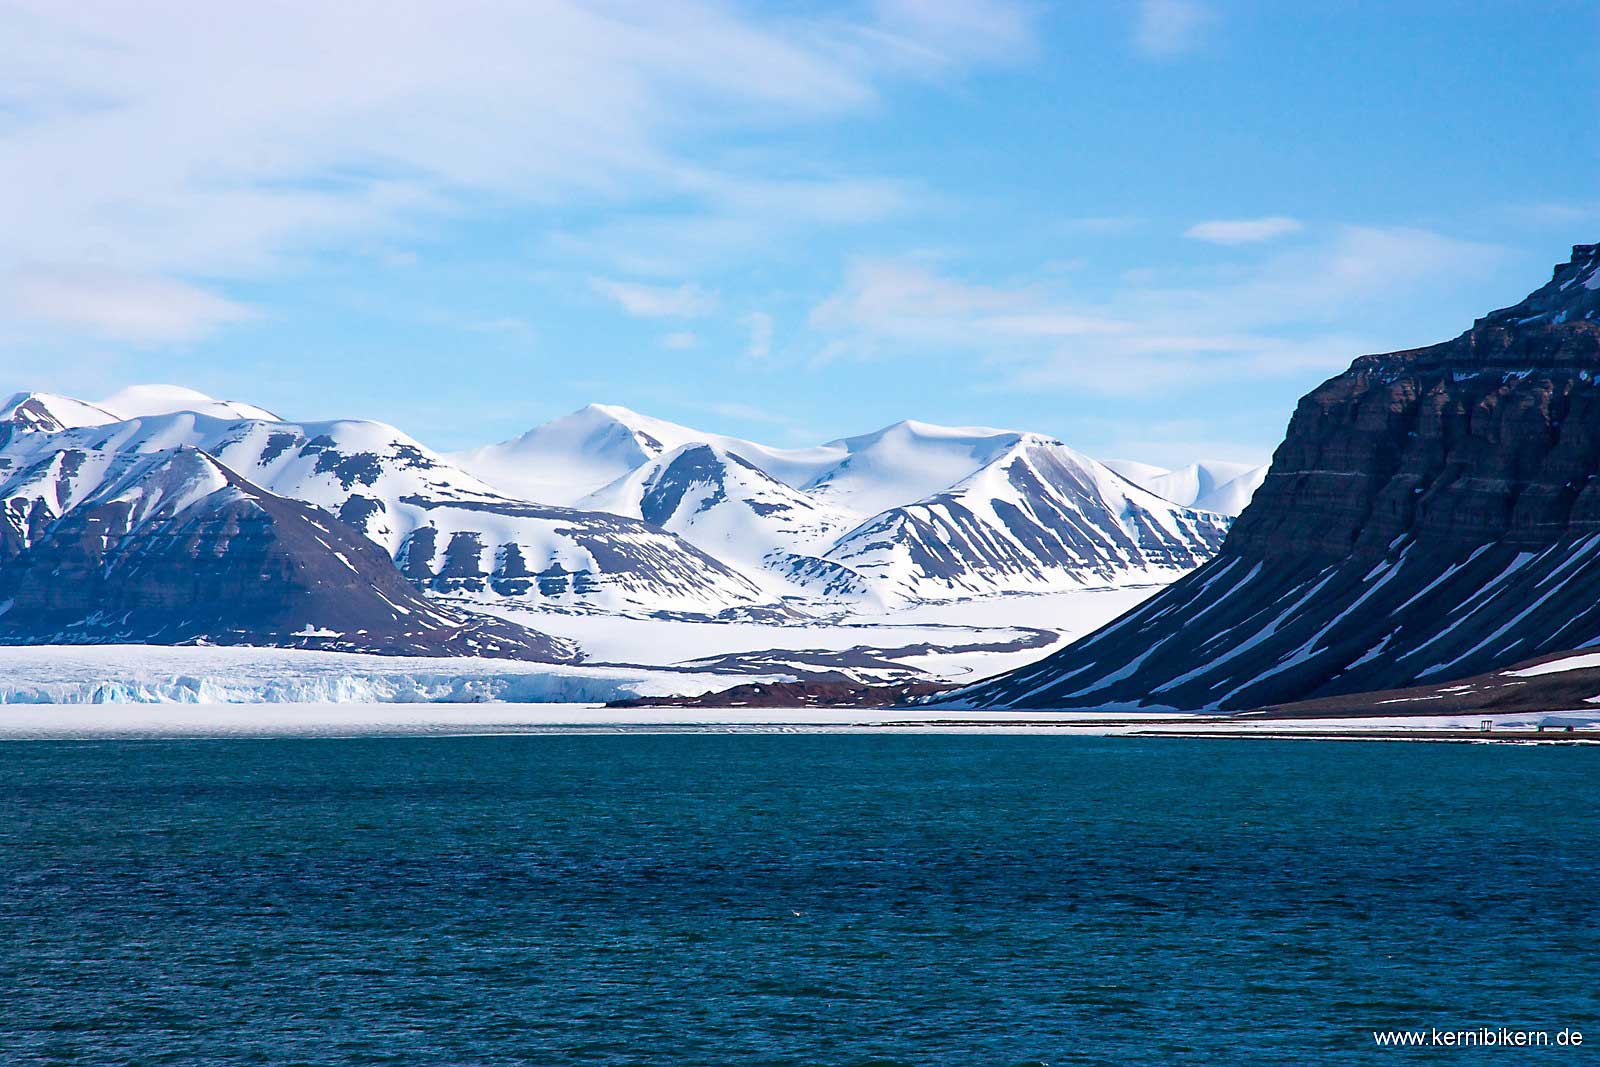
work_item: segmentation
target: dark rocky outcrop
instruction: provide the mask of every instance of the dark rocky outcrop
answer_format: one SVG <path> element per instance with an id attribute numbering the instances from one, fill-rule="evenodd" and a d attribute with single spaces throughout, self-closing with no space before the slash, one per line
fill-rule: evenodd
<path id="1" fill-rule="evenodd" d="M 1592 714 L 1594 698 L 1600 697 L 1600 666 L 1591 653 L 1546 655 L 1502 670 L 1427 685 L 1324 697 L 1269 706 L 1235 715 L 1238 720 L 1431 717 L 1457 717 L 1467 715 L 1549 714 L 1555 719 L 1575 720 Z"/>
<path id="2" fill-rule="evenodd" d="M 878 708 L 898 706 L 939 693 L 945 686 L 935 683 L 916 681 L 885 684 L 870 684 L 847 680 L 740 684 L 725 690 L 694 696 L 651 697 L 612 701 L 606 706 L 616 708 L 668 707 L 713 708 L 768 707 L 777 708 L 826 707 L 851 708 Z"/>
<path id="3" fill-rule="evenodd" d="M 199 450 L 186 448 L 167 453 L 80 457 L 110 467 L 97 492 L 38 522 L 44 501 L 36 496 L 30 509 L 8 507 L 0 517 L 0 644 L 137 642 L 260 645 L 405 655 L 490 657 L 567 662 L 575 657 L 568 643 L 505 621 L 441 607 L 418 595 L 381 548 L 322 510 L 268 493 Z"/>
<path id="4" fill-rule="evenodd" d="M 1600 247 L 1581 244 L 1548 284 L 1514 307 L 1491 313 L 1453 341 L 1417 350 L 1364 357 L 1301 400 L 1265 481 L 1215 559 L 1125 616 L 1042 662 L 958 692 L 967 706 L 1244 708 L 1471 675 L 1546 653 L 1600 642 L 1600 320 Z"/>

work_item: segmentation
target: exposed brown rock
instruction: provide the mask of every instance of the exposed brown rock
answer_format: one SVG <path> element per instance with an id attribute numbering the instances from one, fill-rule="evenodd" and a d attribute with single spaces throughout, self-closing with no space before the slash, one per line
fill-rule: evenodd
<path id="1" fill-rule="evenodd" d="M 1581 244 L 1548 284 L 1517 305 L 1491 314 L 1453 341 L 1416 350 L 1364 357 L 1301 400 L 1266 479 L 1213 561 L 1108 626 L 1041 662 L 956 693 L 967 706 L 1243 708 L 1475 674 L 1544 653 L 1600 642 L 1600 329 L 1600 249 Z"/>

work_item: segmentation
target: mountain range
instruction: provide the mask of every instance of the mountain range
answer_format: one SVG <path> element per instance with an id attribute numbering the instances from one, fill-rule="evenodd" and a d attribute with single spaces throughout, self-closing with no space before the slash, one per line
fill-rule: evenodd
<path id="1" fill-rule="evenodd" d="M 1216 550 L 1233 514 L 1178 504 L 1052 438 L 1036 434 L 975 427 L 946 427 L 911 421 L 809 448 L 783 449 L 695 430 L 611 406 L 593 405 L 507 442 L 453 456 L 461 466 L 502 489 L 643 519 L 678 534 L 715 557 L 738 561 L 771 592 L 829 597 L 864 597 L 887 603 L 1166 580 L 1201 563 Z"/>
<path id="2" fill-rule="evenodd" d="M 98 402 L 29 392 L 0 405 L 0 643 L 141 641 L 256 645 L 574 662 L 584 650 L 536 629 L 552 613 L 623 613 L 637 619 L 806 621 L 840 613 L 1018 593 L 1144 585 L 1162 588 L 1113 622 L 1045 658 L 937 698 L 956 707 L 1228 711 L 1294 706 L 1328 714 L 1427 702 L 1454 708 L 1528 706 L 1568 698 L 1599 676 L 1600 608 L 1591 591 L 1600 580 L 1600 245 L 1578 245 L 1541 288 L 1448 341 L 1420 349 L 1365 356 L 1302 398 L 1267 469 L 1204 460 L 1176 470 L 1091 458 L 1044 434 L 908 422 L 810 447 L 781 449 L 595 404 L 504 442 L 446 457 L 390 426 L 363 420 L 293 422 L 263 408 L 168 386 L 139 386 Z"/>
<path id="3" fill-rule="evenodd" d="M 0 407 L 0 641 L 109 640 L 252 642 L 337 648 L 570 658 L 576 651 L 534 631 L 489 619 L 481 612 L 595 611 L 694 617 L 852 605 L 888 606 L 980 595 L 1166 582 L 1205 562 L 1219 547 L 1232 516 L 1170 501 L 1058 441 L 1038 434 L 907 422 L 809 449 L 778 449 L 595 404 L 506 442 L 447 458 L 391 426 L 363 420 L 294 422 L 257 406 L 170 386 L 140 386 L 95 403 L 46 393 L 19 394 Z M 180 613 L 157 593 L 163 582 L 191 590 Z M 352 596 L 351 581 L 366 582 L 373 595 Z"/>
<path id="4" fill-rule="evenodd" d="M 1577 245 L 1549 282 L 1518 303 L 1483 317 L 1455 339 L 1424 348 L 1362 357 L 1301 400 L 1262 484 L 1213 559 L 1117 620 L 1044 660 L 953 694 L 952 703 L 985 707 L 1235 710 L 1309 700 L 1322 714 L 1339 707 L 1415 709 L 1419 699 L 1454 708 L 1568 699 L 1577 674 L 1517 667 L 1600 645 L 1600 418 L 1600 245 Z M 1484 677 L 1504 667 L 1516 672 L 1490 686 Z M 1417 686 L 1421 691 L 1361 696 Z"/>

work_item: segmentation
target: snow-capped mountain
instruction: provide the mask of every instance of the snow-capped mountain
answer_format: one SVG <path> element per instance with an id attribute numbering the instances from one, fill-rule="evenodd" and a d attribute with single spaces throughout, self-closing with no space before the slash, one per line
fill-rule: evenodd
<path id="1" fill-rule="evenodd" d="M 146 416 L 191 412 L 227 420 L 248 419 L 277 422 L 278 416 L 257 406 L 235 401 L 218 401 L 198 391 L 180 386 L 153 384 L 129 387 L 104 400 L 92 402 L 45 392 L 27 392 L 14 395 L 0 407 L 0 427 L 33 431 L 56 432 L 65 429 L 98 426 Z"/>
<path id="2" fill-rule="evenodd" d="M 198 448 L 269 492 L 311 504 L 337 517 L 384 548 L 414 583 L 425 588 L 493 598 L 518 598 L 538 604 L 583 604 L 615 609 L 711 611 L 764 599 L 761 590 L 748 578 L 669 533 L 635 519 L 533 504 L 501 495 L 390 426 L 364 421 L 305 423 L 223 418 L 186 411 L 51 430 L 50 426 L 13 434 L 0 451 L 0 476 L 58 453 L 154 453 L 181 447 Z M 11 505 L 58 514 L 66 499 L 82 499 L 97 488 L 94 464 L 81 464 L 66 472 L 59 486 L 30 502 L 12 500 Z M 36 423 L 41 404 L 59 425 L 62 413 L 87 414 L 43 399 L 15 397 L 6 407 Z"/>
<path id="3" fill-rule="evenodd" d="M 117 420 L 109 412 L 89 403 L 49 393 L 17 393 L 0 406 L 0 448 L 4 447 L 15 435 L 22 433 L 56 433 L 69 428 L 96 425 Z"/>
<path id="4" fill-rule="evenodd" d="M 909 599 L 940 599 L 991 593 L 1168 580 L 1207 561 L 1221 545 L 1228 522 L 1218 515 L 1178 506 L 1139 488 L 1101 464 L 1041 435 L 1019 434 L 975 472 L 926 499 L 884 511 L 844 537 L 825 553 L 825 558 L 846 565 L 886 593 Z"/>
<path id="5" fill-rule="evenodd" d="M 1249 467 L 1197 466 L 1190 487 L 1162 468 L 1144 470 L 1212 506 L 1177 506 L 1058 442 L 1040 435 L 982 427 L 945 427 L 910 420 L 810 448 L 781 449 L 650 418 L 620 407 L 592 405 L 507 442 L 461 455 L 461 461 L 491 483 L 657 523 L 749 573 L 770 592 L 903 600 L 1165 580 L 1211 557 L 1227 525 L 1226 518 L 1195 513 L 1219 509 L 1228 493 L 1248 486 Z M 612 481 L 577 498 L 574 491 L 620 470 Z"/>
<path id="6" fill-rule="evenodd" d="M 1021 441 L 1024 435 L 1017 432 L 973 427 L 947 427 L 907 420 L 871 433 L 834 441 L 824 447 L 838 457 L 806 481 L 803 487 L 814 496 L 867 517 L 929 498 L 968 478 Z"/>
<path id="7" fill-rule="evenodd" d="M 1108 460 L 1106 465 L 1136 485 L 1176 503 L 1229 516 L 1236 516 L 1243 511 L 1263 482 L 1269 466 L 1219 461 L 1200 461 L 1175 470 L 1170 470 L 1134 461 Z"/>
<path id="8" fill-rule="evenodd" d="M 216 400 L 199 391 L 176 385 L 152 384 L 132 386 L 96 403 L 95 407 L 111 414 L 113 418 L 106 421 L 118 421 L 149 416 L 190 412 L 222 419 L 243 419 L 267 421 L 279 421 L 279 416 L 263 408 L 243 402 Z"/>
<path id="9" fill-rule="evenodd" d="M 562 661 L 575 655 L 570 644 L 501 620 L 475 616 L 426 601 L 409 586 L 378 547 L 321 510 L 265 492 L 200 450 L 182 447 L 147 452 L 69 449 L 46 451 L 0 480 L 0 641 L 7 643 L 103 643 L 107 642 L 249 644 L 393 654 L 483 656 Z"/>
<path id="10" fill-rule="evenodd" d="M 831 596 L 865 594 L 867 585 L 850 570 L 819 558 L 839 537 L 857 525 L 860 517 L 785 485 L 739 455 L 716 444 L 690 442 L 648 462 L 580 502 L 582 507 L 637 517 L 679 535 L 714 556 L 762 574 L 779 576 L 783 583 L 773 587 L 774 593 L 795 592 L 788 585 Z"/>
<path id="11" fill-rule="evenodd" d="M 514 439 L 450 456 L 451 461 L 503 492 L 524 499 L 570 507 L 665 454 L 689 444 L 708 444 L 745 460 L 777 480 L 791 486 L 802 485 L 843 457 L 845 452 L 833 446 L 804 449 L 780 449 L 737 438 L 701 431 L 612 405 L 591 404 L 580 410 L 543 424 Z"/>
<path id="12" fill-rule="evenodd" d="M 368 421 L 290 422 L 258 407 L 169 385 L 131 388 L 95 404 L 44 394 L 20 394 L 0 409 L 0 478 L 54 466 L 49 482 L 30 481 L 7 496 L 8 538 L 20 544 L 101 490 L 111 458 L 197 449 L 260 490 L 320 508 L 380 546 L 412 585 L 424 591 L 537 610 L 552 607 L 707 614 L 784 599 L 888 602 L 1165 581 L 1211 556 L 1226 529 L 1225 518 L 1159 498 L 1055 440 L 1024 432 L 900 422 L 875 432 L 801 449 L 781 449 L 650 418 L 624 408 L 592 405 L 505 443 L 466 453 L 462 461 L 498 479 L 491 485 L 392 427 Z"/>
<path id="13" fill-rule="evenodd" d="M 741 459 L 774 480 L 861 519 L 930 496 L 970 476 L 1023 437 L 1019 432 L 977 427 L 947 427 L 909 420 L 869 433 L 802 448 L 779 448 L 657 419 L 615 405 L 595 404 L 537 427 L 518 438 L 451 456 L 452 461 L 502 492 L 547 503 L 576 506 L 627 475 L 683 446 L 704 444 Z"/>

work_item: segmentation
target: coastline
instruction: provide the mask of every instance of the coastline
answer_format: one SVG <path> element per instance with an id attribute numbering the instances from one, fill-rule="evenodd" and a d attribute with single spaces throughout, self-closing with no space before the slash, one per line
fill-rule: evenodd
<path id="1" fill-rule="evenodd" d="M 1161 737 L 1179 739 L 1381 741 L 1511 744 L 1600 744 L 1600 716 L 1591 710 L 1571 729 L 1536 729 L 1539 718 L 1526 715 L 1475 716 L 1470 723 L 1456 717 L 1387 717 L 1379 719 L 1239 719 L 1227 716 L 1088 712 L 1003 712 L 919 713 L 915 709 L 723 708 L 610 708 L 597 704 L 428 704 L 183 704 L 11 705 L 0 710 L 0 741 L 393 737 L 578 733 L 586 734 L 679 733 L 1028 734 L 1089 737 Z M 1493 724 L 1487 732 L 1480 728 L 1484 718 Z"/>

